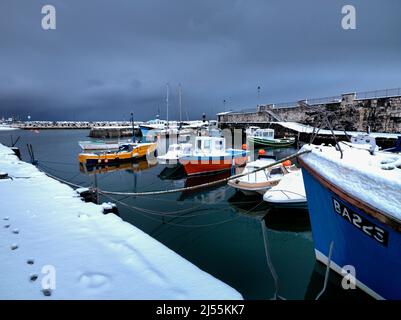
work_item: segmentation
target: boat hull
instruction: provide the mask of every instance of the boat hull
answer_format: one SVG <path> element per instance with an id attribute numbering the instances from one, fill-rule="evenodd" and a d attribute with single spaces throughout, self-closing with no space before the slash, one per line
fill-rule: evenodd
<path id="1" fill-rule="evenodd" d="M 233 179 L 235 180 L 232 180 L 228 181 L 228 185 L 240 191 L 246 195 L 262 195 L 268 190 L 279 183 L 280 180 L 272 180 L 263 182 L 255 183 L 250 183 L 245 181 L 237 180 Z"/>
<path id="2" fill-rule="evenodd" d="M 231 156 L 217 157 L 210 156 L 208 157 L 185 157 L 180 159 L 180 163 L 184 166 L 185 171 L 187 175 L 195 175 L 222 171 L 229 170 L 237 166 L 241 166 L 245 164 L 247 160 L 248 153 L 244 151 L 245 152 L 236 153 Z"/>
<path id="3" fill-rule="evenodd" d="M 81 153 L 78 158 L 79 162 L 87 166 L 104 165 L 108 165 L 115 164 L 132 161 L 139 158 L 142 158 L 155 151 L 156 149 L 156 144 L 144 143 L 132 149 L 132 151 L 126 152 L 113 152 L 96 154 L 92 153 Z"/>
<path id="4" fill-rule="evenodd" d="M 248 137 L 248 141 L 256 146 L 278 147 L 285 147 L 293 145 L 295 142 L 295 140 L 293 139 L 275 139 L 271 140 L 267 139 L 262 139 L 255 137 Z"/>
<path id="5" fill-rule="evenodd" d="M 347 194 L 326 180 L 315 171 L 303 163 L 303 174 L 308 203 L 311 224 L 315 247 L 316 259 L 324 264 L 328 264 L 329 249 L 332 242 L 333 248 L 330 266 L 333 270 L 341 274 L 345 265 L 355 267 L 356 285 L 361 289 L 377 299 L 401 299 L 401 275 L 399 271 L 401 267 L 401 237 L 399 229 L 395 228 L 394 224 L 384 223 L 388 217 Z"/>
<path id="6" fill-rule="evenodd" d="M 280 209 L 294 209 L 307 210 L 308 208 L 307 201 L 303 201 L 283 202 L 276 202 L 265 200 L 265 202 L 269 204 L 270 207 Z"/>

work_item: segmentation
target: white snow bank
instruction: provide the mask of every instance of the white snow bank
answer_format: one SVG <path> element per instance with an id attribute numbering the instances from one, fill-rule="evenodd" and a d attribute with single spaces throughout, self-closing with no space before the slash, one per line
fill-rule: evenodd
<path id="1" fill-rule="evenodd" d="M 50 178 L 30 164 L 19 161 L 9 148 L 0 145 L 0 170 L 8 173 L 13 179 L 0 180 L 0 299 L 242 299 L 241 295 L 233 289 L 195 266 L 137 228 L 123 221 L 114 214 L 102 215 L 103 207 L 90 203 L 84 203 L 73 189 Z M 56 273 L 56 288 L 46 297 L 42 291 L 42 281 L 46 278 L 44 273 L 47 265 L 54 266 Z"/>
<path id="2" fill-rule="evenodd" d="M 387 214 L 401 220 L 401 155 L 393 154 L 382 152 L 377 152 L 372 156 L 368 151 L 350 147 L 341 142 L 341 147 L 345 156 L 340 160 L 340 152 L 333 147 L 319 146 L 311 146 L 305 145 L 302 150 L 312 149 L 312 152 L 301 156 L 306 163 L 325 178 L 332 183 L 354 197 Z"/>

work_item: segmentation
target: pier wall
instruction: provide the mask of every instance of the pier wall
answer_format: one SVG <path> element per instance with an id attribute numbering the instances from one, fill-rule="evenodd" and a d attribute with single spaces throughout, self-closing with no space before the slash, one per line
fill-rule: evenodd
<path id="1" fill-rule="evenodd" d="M 252 125 L 267 126 L 267 122 L 282 121 L 291 121 L 311 125 L 317 124 L 319 117 L 319 111 L 327 111 L 330 116 L 334 129 L 353 131 L 365 131 L 368 126 L 376 132 L 401 133 L 401 89 L 392 89 L 397 91 L 390 91 L 391 96 L 387 96 L 384 92 L 368 97 L 368 93 L 359 94 L 355 93 L 342 94 L 341 96 L 331 98 L 315 99 L 310 101 L 306 100 L 284 106 L 270 104 L 257 106 L 254 112 L 234 112 L 218 114 L 218 120 L 221 128 L 232 127 L 232 126 L 239 127 Z M 303 101 L 314 107 L 312 109 L 302 106 Z"/>

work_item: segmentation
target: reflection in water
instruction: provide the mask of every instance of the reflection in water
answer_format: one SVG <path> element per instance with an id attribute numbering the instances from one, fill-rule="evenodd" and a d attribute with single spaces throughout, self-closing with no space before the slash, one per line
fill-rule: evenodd
<path id="1" fill-rule="evenodd" d="M 264 218 L 266 227 L 278 231 L 301 232 L 311 230 L 310 224 L 309 215 L 307 210 L 285 209 L 271 209 L 268 213 Z"/>
<path id="2" fill-rule="evenodd" d="M 266 215 L 270 208 L 267 203 L 263 201 L 261 195 L 254 195 L 250 196 L 244 195 L 241 191 L 237 191 L 227 200 L 230 206 L 234 208 L 238 213 L 247 215 L 252 216 L 258 216 L 262 217 Z"/>
<path id="3" fill-rule="evenodd" d="M 162 171 L 159 173 L 158 177 L 162 180 L 179 180 L 185 178 L 186 174 L 183 166 L 179 164 L 180 165 L 178 165 L 174 167 L 164 167 Z"/>
<path id="4" fill-rule="evenodd" d="M 80 163 L 80 172 L 87 174 L 95 174 L 110 173 L 122 170 L 126 171 L 128 173 L 135 173 L 149 169 L 156 166 L 158 163 L 150 163 L 146 160 L 138 160 L 133 162 L 129 162 L 112 165 L 89 166 Z"/>
<path id="5" fill-rule="evenodd" d="M 215 204 L 224 201 L 226 197 L 226 188 L 222 188 L 221 186 L 226 184 L 226 182 L 222 182 L 213 186 L 194 190 L 189 190 L 182 192 L 177 201 L 182 201 L 190 199 L 198 203 L 207 204 Z M 225 171 L 213 174 L 194 176 L 188 176 L 185 182 L 185 187 L 191 187 L 200 185 L 224 179 L 230 177 L 231 173 L 230 171 Z"/>

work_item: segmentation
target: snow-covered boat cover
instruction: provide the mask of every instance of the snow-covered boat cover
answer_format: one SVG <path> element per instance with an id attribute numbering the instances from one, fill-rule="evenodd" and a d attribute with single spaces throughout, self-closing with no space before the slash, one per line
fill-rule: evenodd
<path id="1" fill-rule="evenodd" d="M 0 145 L 0 171 L 7 172 L 12 179 L 0 179 L 0 299 L 241 299 L 242 297 L 237 291 L 203 271 L 134 226 L 123 221 L 114 214 L 104 215 L 102 206 L 83 202 L 73 189 L 47 176 L 31 165 L 18 160 L 9 148 Z M 47 297 L 42 290 L 42 283 L 47 275 L 51 275 L 48 270 L 55 271 L 55 288 Z"/>
<path id="2" fill-rule="evenodd" d="M 343 151 L 343 159 L 341 159 L 340 153 L 335 147 L 325 146 L 305 145 L 302 150 L 312 150 L 312 152 L 301 156 L 304 162 L 327 180 L 347 193 L 384 213 L 401 221 L 401 155 L 382 152 L 376 152 L 372 155 L 365 149 L 358 145 L 339 142 Z"/>

